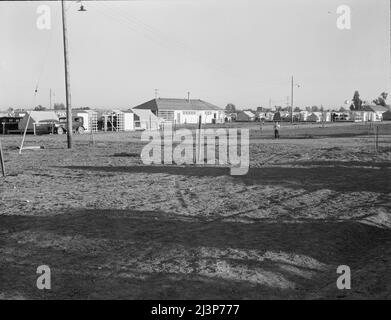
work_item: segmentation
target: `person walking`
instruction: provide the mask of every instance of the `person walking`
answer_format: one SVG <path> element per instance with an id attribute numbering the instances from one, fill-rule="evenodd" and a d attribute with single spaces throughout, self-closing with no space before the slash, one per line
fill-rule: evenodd
<path id="1" fill-rule="evenodd" d="M 279 137 L 279 132 L 280 126 L 279 122 L 276 121 L 274 125 L 274 129 L 275 139 L 279 139 L 280 135 Z"/>

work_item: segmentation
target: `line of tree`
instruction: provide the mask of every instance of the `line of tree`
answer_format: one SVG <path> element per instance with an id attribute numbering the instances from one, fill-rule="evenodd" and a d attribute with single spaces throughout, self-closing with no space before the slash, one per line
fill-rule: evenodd
<path id="1" fill-rule="evenodd" d="M 353 97 L 352 102 L 350 106 L 350 110 L 355 111 L 359 111 L 363 110 L 363 108 L 364 102 L 361 100 L 360 95 L 358 90 L 356 90 Z M 388 93 L 384 92 L 382 92 L 377 99 L 373 100 L 372 102 L 376 105 L 382 106 L 385 107 L 387 106 L 387 102 L 386 102 L 388 95 Z"/>
<path id="2" fill-rule="evenodd" d="M 64 110 L 66 109 L 64 104 L 62 103 L 54 103 L 53 108 L 58 111 L 59 110 Z"/>
<path id="3" fill-rule="evenodd" d="M 383 106 L 385 107 L 387 106 L 386 102 L 387 96 L 388 98 L 388 93 L 384 92 L 382 92 L 378 98 L 372 101 L 377 105 Z"/>
<path id="4" fill-rule="evenodd" d="M 43 111 L 48 110 L 46 108 L 41 105 L 39 105 L 35 107 L 34 110 L 35 111 Z"/>
<path id="5" fill-rule="evenodd" d="M 225 108 L 225 111 L 228 113 L 235 113 L 236 111 L 236 106 L 232 103 L 228 103 Z"/>

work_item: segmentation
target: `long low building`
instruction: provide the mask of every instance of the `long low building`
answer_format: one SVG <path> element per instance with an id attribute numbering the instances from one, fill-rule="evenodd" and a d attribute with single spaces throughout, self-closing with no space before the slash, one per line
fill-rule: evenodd
<path id="1" fill-rule="evenodd" d="M 223 123 L 225 114 L 223 109 L 205 101 L 197 99 L 180 99 L 158 98 L 144 103 L 131 109 L 147 109 L 149 110 L 158 117 L 168 121 L 174 122 L 177 124 L 194 124 L 198 123 L 200 115 L 202 123 Z"/>

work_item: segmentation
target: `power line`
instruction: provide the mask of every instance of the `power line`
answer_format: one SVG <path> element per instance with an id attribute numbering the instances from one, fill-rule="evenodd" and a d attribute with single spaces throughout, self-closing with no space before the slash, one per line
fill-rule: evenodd
<path id="1" fill-rule="evenodd" d="M 161 32 L 161 31 L 133 16 L 129 12 L 124 13 L 121 7 L 118 12 L 112 12 L 113 5 L 107 6 L 103 3 L 99 3 L 99 6 L 105 10 L 101 10 L 100 8 L 94 7 L 98 12 L 107 17 L 137 33 L 140 33 L 140 29 L 144 37 L 158 45 L 164 49 L 171 51 L 174 49 L 184 52 L 187 57 L 201 64 L 205 67 L 223 74 L 226 76 L 234 78 L 241 81 L 248 81 L 248 79 L 244 79 L 244 77 L 238 74 L 231 72 L 227 72 L 223 66 L 215 64 L 214 62 L 206 61 L 204 56 L 197 52 L 198 50 L 177 39 L 175 39 Z M 277 86 L 282 87 L 286 85 L 286 80 L 274 81 L 269 79 L 266 81 L 251 81 L 256 85 Z M 195 51 L 197 55 L 193 55 Z"/>

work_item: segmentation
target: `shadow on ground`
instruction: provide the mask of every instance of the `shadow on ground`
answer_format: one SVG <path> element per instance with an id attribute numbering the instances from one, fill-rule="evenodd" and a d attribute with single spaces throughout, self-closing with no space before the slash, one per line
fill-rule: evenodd
<path id="1" fill-rule="evenodd" d="M 0 283 L 0 294 L 6 297 L 21 296 L 27 298 L 55 298 L 174 299 L 231 299 L 306 298 L 328 285 L 335 283 L 337 266 L 345 263 L 352 267 L 368 263 L 366 254 L 380 242 L 391 240 L 391 231 L 353 222 L 336 222 L 309 220 L 299 223 L 287 223 L 272 220 L 248 224 L 244 223 L 217 221 L 207 223 L 203 220 L 179 217 L 162 212 L 149 212 L 106 210 L 82 210 L 75 212 L 46 217 L 0 216 L 0 240 L 1 256 L 0 271 L 3 279 Z M 48 264 L 52 270 L 52 290 L 44 292 L 37 290 L 35 286 L 37 265 Z M 381 294 L 387 288 L 377 287 L 377 293 Z"/>
<path id="2" fill-rule="evenodd" d="M 382 170 L 372 168 L 352 167 L 346 166 L 340 163 L 335 166 L 320 165 L 315 167 L 300 168 L 302 167 L 272 167 L 250 168 L 248 174 L 241 176 L 231 176 L 234 180 L 250 185 L 260 184 L 271 185 L 280 185 L 295 189 L 302 189 L 313 191 L 324 189 L 347 192 L 366 192 L 379 192 L 384 193 L 391 192 L 390 177 L 390 173 L 388 169 Z M 57 167 L 75 170 L 81 170 L 103 172 L 162 174 L 167 174 L 183 176 L 213 177 L 226 176 L 230 176 L 230 169 L 221 167 L 212 167 L 190 166 L 185 167 L 171 165 L 163 166 L 151 165 L 153 166 L 136 165 L 134 166 L 75 166 Z M 301 162 L 296 162 L 291 165 L 297 165 Z"/>

